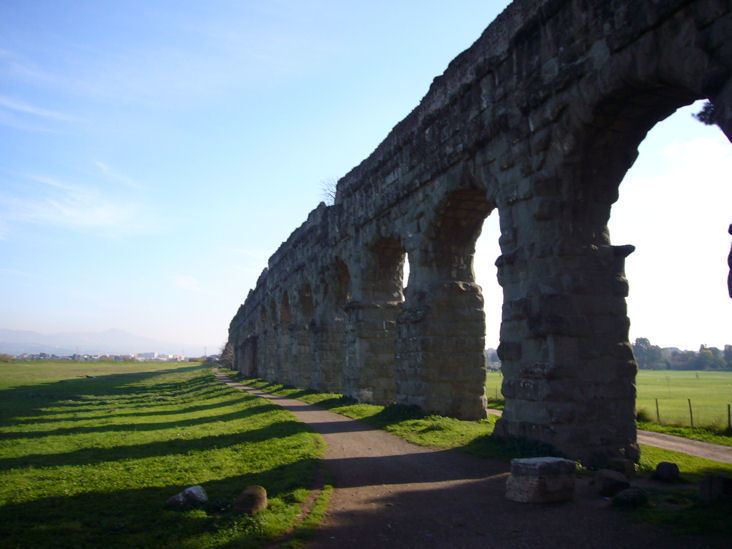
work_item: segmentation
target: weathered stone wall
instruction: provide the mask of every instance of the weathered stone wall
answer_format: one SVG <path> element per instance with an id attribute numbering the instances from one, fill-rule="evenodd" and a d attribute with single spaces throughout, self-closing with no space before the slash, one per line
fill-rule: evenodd
<path id="1" fill-rule="evenodd" d="M 231 323 L 229 338 L 236 368 L 248 374 L 315 389 L 341 392 L 367 401 L 416 404 L 430 411 L 466 418 L 485 416 L 483 355 L 484 331 L 483 299 L 472 268 L 475 243 L 486 215 L 499 215 L 501 232 L 498 277 L 504 296 L 499 354 L 503 362 L 505 410 L 496 432 L 550 443 L 570 456 L 596 465 L 613 456 L 637 457 L 634 411 L 636 367 L 628 340 L 624 260 L 633 246 L 612 246 L 606 226 L 620 181 L 637 156 L 637 147 L 651 127 L 679 107 L 702 97 L 713 101 L 722 130 L 732 139 L 732 9 L 730 0 L 517 0 L 499 16 L 471 48 L 460 54 L 434 82 L 417 108 L 395 127 L 374 153 L 339 181 L 334 206 L 320 205 L 276 252 Z M 409 282 L 403 292 L 402 268 L 407 253 L 410 265 Z"/>

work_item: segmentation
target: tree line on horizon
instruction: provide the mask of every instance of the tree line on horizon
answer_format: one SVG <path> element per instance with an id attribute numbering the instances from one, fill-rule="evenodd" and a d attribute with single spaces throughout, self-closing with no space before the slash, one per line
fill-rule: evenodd
<path id="1" fill-rule="evenodd" d="M 701 345 L 698 351 L 681 350 L 676 348 L 664 348 L 651 344 L 648 338 L 637 338 L 632 346 L 634 355 L 639 368 L 650 370 L 695 370 L 718 371 L 732 371 L 732 345 L 725 345 L 723 349 Z"/>

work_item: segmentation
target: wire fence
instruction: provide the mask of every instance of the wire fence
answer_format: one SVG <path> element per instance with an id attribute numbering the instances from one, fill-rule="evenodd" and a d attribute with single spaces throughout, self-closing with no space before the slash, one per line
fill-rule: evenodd
<path id="1" fill-rule="evenodd" d="M 684 426 L 707 427 L 732 430 L 732 372 L 684 371 L 655 371 L 643 370 L 638 372 L 636 379 L 636 408 L 639 413 L 639 417 L 647 421 Z M 486 395 L 490 403 L 502 400 L 501 387 L 503 377 L 500 370 L 494 371 L 489 370 L 486 377 Z"/>

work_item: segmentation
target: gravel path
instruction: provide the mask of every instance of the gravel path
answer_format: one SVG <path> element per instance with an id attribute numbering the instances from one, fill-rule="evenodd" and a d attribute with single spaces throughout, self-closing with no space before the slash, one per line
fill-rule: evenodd
<path id="1" fill-rule="evenodd" d="M 675 451 L 724 463 L 732 463 L 732 447 L 699 441 L 689 439 L 681 437 L 642 430 L 638 430 L 637 439 L 639 443 L 663 449 Z M 499 416 L 503 415 L 501 410 L 489 409 L 489 414 Z"/>
<path id="2" fill-rule="evenodd" d="M 553 547 L 647 547 L 709 547 L 709 540 L 675 536 L 667 530 L 635 521 L 625 514 L 611 508 L 608 499 L 596 496 L 587 478 L 579 478 L 575 499 L 568 503 L 547 505 L 525 505 L 505 500 L 504 491 L 508 470 L 508 463 L 474 457 L 452 450 L 441 450 L 416 446 L 386 432 L 296 400 L 273 396 L 228 380 L 222 373 L 218 378 L 231 386 L 272 401 L 288 410 L 323 436 L 327 445 L 323 463 L 333 480 L 334 490 L 328 513 L 311 547 L 353 548 L 504 547 L 518 548 Z"/>

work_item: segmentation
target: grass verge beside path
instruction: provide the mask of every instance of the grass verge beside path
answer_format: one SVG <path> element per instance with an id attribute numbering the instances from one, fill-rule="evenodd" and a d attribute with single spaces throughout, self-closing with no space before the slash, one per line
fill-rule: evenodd
<path id="1" fill-rule="evenodd" d="M 188 363 L 170 364 L 13 363 L 0 365 L 0 520 L 0 545 L 7 547 L 74 547 L 85 546 L 138 547 L 184 547 L 257 546 L 282 535 L 292 527 L 314 479 L 324 447 L 323 439 L 294 418 L 290 413 L 266 401 L 229 388 L 214 379 L 208 367 Z M 255 518 L 234 514 L 230 506 L 245 485 L 261 484 L 268 490 L 270 507 Z M 164 509 L 167 498 L 193 483 L 203 485 L 212 501 L 203 509 L 179 512 Z"/>
<path id="2" fill-rule="evenodd" d="M 337 393 L 321 393 L 291 387 L 258 379 L 239 377 L 247 385 L 275 395 L 298 399 L 319 406 L 348 417 L 361 420 L 377 428 L 383 429 L 415 444 L 445 449 L 453 448 L 483 457 L 507 460 L 516 457 L 525 457 L 553 455 L 549 447 L 538 444 L 496 440 L 491 435 L 497 419 L 494 415 L 479 421 L 468 421 L 434 415 L 428 415 L 414 407 L 394 405 L 387 406 L 361 403 Z M 687 481 L 698 481 L 704 474 L 711 473 L 732 475 L 732 464 L 726 464 L 675 452 L 642 445 L 642 457 L 639 466 L 641 471 L 653 471 L 660 461 L 673 461 L 679 464 Z"/>
<path id="3" fill-rule="evenodd" d="M 384 406 L 361 403 L 338 394 L 309 391 L 246 377 L 236 376 L 246 384 L 272 394 L 296 399 L 325 408 L 345 416 L 361 420 L 377 428 L 381 428 L 415 444 L 446 449 L 452 448 L 482 457 L 507 461 L 511 458 L 552 455 L 545 446 L 526 443 L 500 441 L 491 437 L 496 419 L 494 415 L 482 421 L 465 421 L 433 415 L 427 415 L 415 408 L 402 406 Z M 642 445 L 639 469 L 642 473 L 651 473 L 661 461 L 675 462 L 680 467 L 682 483 L 669 487 L 663 486 L 650 491 L 651 506 L 637 511 L 637 516 L 646 521 L 669 526 L 680 532 L 701 534 L 732 535 L 732 522 L 728 521 L 732 504 L 722 502 L 711 506 L 703 506 L 690 483 L 699 482 L 705 474 L 718 474 L 732 476 L 732 464 L 726 464 L 675 452 Z"/>
<path id="4" fill-rule="evenodd" d="M 386 406 L 362 403 L 336 393 L 322 393 L 294 388 L 258 379 L 240 377 L 236 377 L 248 385 L 274 395 L 297 399 L 332 411 L 350 418 L 361 420 L 377 428 L 385 430 L 415 444 L 444 449 L 456 448 L 480 457 L 508 460 L 512 458 L 553 455 L 551 449 L 544 445 L 519 441 L 499 441 L 491 436 L 497 418 L 493 415 L 481 421 L 466 421 L 442 416 L 426 414 L 416 407 L 397 405 Z"/>
<path id="5" fill-rule="evenodd" d="M 638 429 L 661 433 L 709 443 L 732 447 L 732 436 L 719 431 L 712 428 L 698 427 L 693 428 L 689 427 L 661 424 L 653 422 L 637 421 Z"/>

